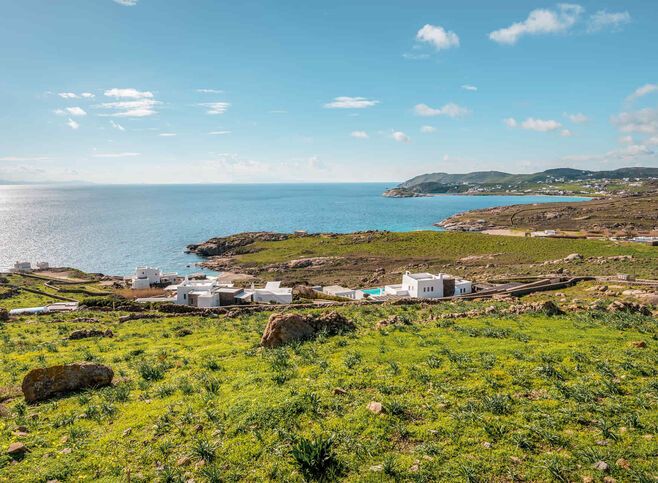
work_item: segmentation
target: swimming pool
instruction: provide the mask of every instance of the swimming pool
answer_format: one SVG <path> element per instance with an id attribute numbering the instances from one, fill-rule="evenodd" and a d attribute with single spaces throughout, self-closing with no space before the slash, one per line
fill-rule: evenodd
<path id="1" fill-rule="evenodd" d="M 362 289 L 362 293 L 363 292 L 372 296 L 377 296 L 381 295 L 382 291 L 382 289 L 380 288 L 373 288 L 369 289 Z"/>

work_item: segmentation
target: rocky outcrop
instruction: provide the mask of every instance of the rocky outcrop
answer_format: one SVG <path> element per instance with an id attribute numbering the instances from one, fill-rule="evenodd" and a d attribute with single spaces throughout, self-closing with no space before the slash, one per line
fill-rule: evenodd
<path id="1" fill-rule="evenodd" d="M 53 397 L 62 395 L 88 388 L 102 387 L 110 385 L 114 376 L 112 369 L 104 365 L 88 363 L 76 363 L 72 364 L 33 369 L 25 377 L 22 384 L 22 389 L 26 402 L 33 403 L 49 399 Z"/>
<path id="2" fill-rule="evenodd" d="M 495 228 L 495 226 L 483 219 L 473 220 L 461 220 L 457 214 L 453 217 L 450 217 L 434 225 L 449 231 L 477 232 Z"/>
<path id="3" fill-rule="evenodd" d="M 630 313 L 635 313 L 643 315 L 653 315 L 650 309 L 644 305 L 632 302 L 617 300 L 608 305 L 607 310 L 608 312 L 615 313 L 623 312 Z"/>
<path id="4" fill-rule="evenodd" d="M 551 301 L 545 301 L 541 302 L 536 302 L 512 305 L 506 308 L 499 308 L 493 305 L 481 310 L 475 309 L 465 312 L 441 314 L 440 318 L 446 319 L 467 318 L 494 315 L 519 315 L 529 313 L 543 313 L 548 316 L 562 315 L 564 312 L 558 305 Z"/>
<path id="5" fill-rule="evenodd" d="M 431 196 L 428 194 L 415 192 L 415 191 L 405 188 L 398 187 L 396 188 L 392 188 L 385 191 L 381 196 L 392 198 L 400 198 L 421 197 L 426 197 Z"/>
<path id="6" fill-rule="evenodd" d="M 68 340 L 77 340 L 89 338 L 102 337 L 110 338 L 114 337 L 113 331 L 109 329 L 105 330 L 91 329 L 83 329 L 74 331 L 69 335 Z"/>
<path id="7" fill-rule="evenodd" d="M 354 324 L 339 313 L 333 311 L 319 315 L 315 314 L 305 314 L 291 313 L 275 314 L 271 315 L 261 340 L 261 345 L 270 348 L 281 346 L 292 341 L 312 339 L 321 332 L 331 335 L 353 330 L 356 328 Z"/>
<path id="8" fill-rule="evenodd" d="M 224 237 L 220 237 L 214 238 L 200 244 L 196 244 L 188 245 L 187 250 L 192 253 L 205 257 L 227 255 L 234 255 L 246 252 L 245 247 L 260 241 L 278 241 L 287 239 L 294 235 L 269 232 L 247 232 Z"/>

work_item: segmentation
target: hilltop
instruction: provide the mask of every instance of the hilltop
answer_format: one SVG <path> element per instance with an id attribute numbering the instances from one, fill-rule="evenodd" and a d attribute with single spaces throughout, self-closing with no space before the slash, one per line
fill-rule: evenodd
<path id="1" fill-rule="evenodd" d="M 629 167 L 610 171 L 590 171 L 567 168 L 558 168 L 530 174 L 514 174 L 497 171 L 485 171 L 462 174 L 433 173 L 416 176 L 385 192 L 383 196 L 396 197 L 411 197 L 415 196 L 453 193 L 486 194 L 561 194 L 600 195 L 638 192 L 646 183 L 654 188 L 658 185 L 658 168 Z"/>

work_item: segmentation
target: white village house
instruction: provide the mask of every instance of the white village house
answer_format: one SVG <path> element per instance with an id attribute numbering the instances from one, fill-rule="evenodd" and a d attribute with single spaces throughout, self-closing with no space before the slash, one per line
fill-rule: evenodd
<path id="1" fill-rule="evenodd" d="M 411 273 L 407 271 L 402 278 L 402 283 L 397 285 L 388 285 L 384 287 L 384 294 L 398 296 L 416 298 L 439 298 L 463 295 L 472 293 L 472 282 L 465 280 L 451 277 L 442 273 L 436 275 L 428 273 Z"/>
<path id="2" fill-rule="evenodd" d="M 175 283 L 181 279 L 177 273 L 163 273 L 159 268 L 145 267 L 138 267 L 135 272 L 135 274 L 124 278 L 125 281 L 131 283 L 131 288 L 135 290 L 146 289 L 156 286 L 168 285 Z"/>
<path id="3" fill-rule="evenodd" d="M 222 283 L 212 276 L 204 280 L 191 280 L 187 279 L 177 285 L 166 287 L 167 291 L 176 291 L 176 303 L 180 305 L 187 305 L 202 308 L 209 308 L 241 304 L 255 303 L 278 304 L 292 304 L 292 288 L 281 287 L 281 282 L 267 282 L 264 288 L 242 288 L 236 287 L 232 284 Z"/>

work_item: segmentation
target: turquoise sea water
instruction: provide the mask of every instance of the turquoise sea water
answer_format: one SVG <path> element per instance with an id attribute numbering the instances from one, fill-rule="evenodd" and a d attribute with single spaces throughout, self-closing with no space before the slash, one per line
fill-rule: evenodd
<path id="1" fill-rule="evenodd" d="M 394 184 L 364 184 L 219 185 L 109 186 L 64 187 L 60 186 L 0 186 L 0 267 L 10 266 L 15 260 L 46 261 L 59 266 L 67 265 L 90 271 L 112 274 L 128 274 L 138 265 L 145 264 L 184 273 L 195 269 L 186 267 L 199 259 L 183 253 L 186 245 L 217 236 L 246 231 L 273 231 L 346 232 L 375 229 L 397 231 L 432 230 L 434 223 L 460 211 L 511 204 L 571 200 L 575 198 L 494 196 L 447 196 L 399 199 L 383 198 L 380 193 Z"/>

